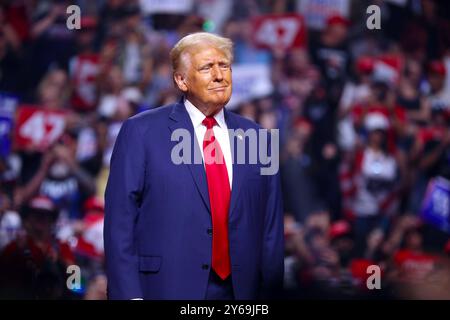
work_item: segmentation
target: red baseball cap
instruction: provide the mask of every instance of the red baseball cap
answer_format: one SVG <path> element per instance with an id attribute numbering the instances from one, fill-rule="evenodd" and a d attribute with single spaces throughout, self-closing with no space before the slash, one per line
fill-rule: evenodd
<path id="1" fill-rule="evenodd" d="M 350 26 L 350 21 L 342 16 L 338 14 L 336 14 L 328 17 L 327 22 L 327 26 L 338 25 L 342 25 L 348 27 Z"/>
<path id="2" fill-rule="evenodd" d="M 46 211 L 52 212 L 56 210 L 56 207 L 51 199 L 45 196 L 40 195 L 35 197 L 31 199 L 28 205 L 29 209 L 33 210 Z"/>
<path id="3" fill-rule="evenodd" d="M 365 56 L 361 56 L 363 57 L 359 57 L 356 62 L 356 67 L 359 72 L 366 73 L 370 73 L 373 71 L 374 67 L 374 59 L 371 57 Z"/>
<path id="4" fill-rule="evenodd" d="M 330 226 L 329 233 L 330 238 L 333 239 L 346 235 L 350 234 L 351 230 L 351 226 L 350 226 L 349 222 L 348 222 L 344 220 L 340 220 L 335 222 Z"/>
<path id="5" fill-rule="evenodd" d="M 433 60 L 435 61 L 431 61 L 428 66 L 428 72 L 438 74 L 444 76 L 446 75 L 446 68 L 443 62 L 438 60 Z"/>
<path id="6" fill-rule="evenodd" d="M 30 216 L 30 214 L 37 215 L 35 214 L 42 215 L 46 216 L 55 221 L 58 216 L 59 211 L 55 204 L 49 197 L 43 195 L 39 195 L 32 198 L 24 207 L 23 215 L 26 217 Z"/>

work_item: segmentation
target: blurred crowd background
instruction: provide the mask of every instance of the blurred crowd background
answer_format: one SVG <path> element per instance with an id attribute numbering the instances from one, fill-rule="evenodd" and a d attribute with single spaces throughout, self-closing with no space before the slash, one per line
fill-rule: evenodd
<path id="1" fill-rule="evenodd" d="M 35 299 L 106 299 L 106 278 L 104 274 L 102 229 L 104 204 L 103 199 L 112 148 L 122 122 L 134 114 L 177 101 L 180 95 L 173 86 L 169 50 L 183 35 L 199 31 L 213 32 L 234 40 L 233 97 L 227 108 L 259 123 L 266 129 L 280 129 L 280 157 L 285 219 L 285 289 L 283 298 L 361 298 L 450 299 L 450 2 L 434 0 L 393 0 L 387 1 L 341 0 L 96 0 L 67 1 L 63 0 L 1 0 L 0 5 L 0 297 Z M 369 265 L 379 265 L 381 272 L 381 290 L 369 290 L 366 285 Z M 66 7 L 75 3 L 81 10 L 80 29 L 68 29 Z M 68 265 L 81 267 L 81 287 L 69 290 L 66 285 Z M 368 5 L 380 7 L 380 15 L 369 23 Z M 371 28 L 378 20 L 380 28 Z"/>

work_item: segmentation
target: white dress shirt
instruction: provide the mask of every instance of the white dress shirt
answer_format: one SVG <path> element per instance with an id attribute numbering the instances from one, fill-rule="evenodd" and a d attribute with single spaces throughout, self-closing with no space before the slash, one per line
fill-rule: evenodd
<path id="1" fill-rule="evenodd" d="M 224 156 L 226 166 L 228 174 L 230 186 L 230 191 L 232 186 L 232 159 L 230 142 L 229 137 L 228 128 L 225 121 L 224 115 L 224 111 L 222 108 L 214 117 L 217 123 L 213 128 L 214 135 L 219 144 L 221 149 Z M 206 133 L 206 126 L 201 123 L 205 119 L 205 115 L 190 102 L 189 100 L 185 99 L 184 104 L 192 122 L 198 143 L 203 158 L 204 160 L 203 149 L 203 143 L 204 137 Z"/>

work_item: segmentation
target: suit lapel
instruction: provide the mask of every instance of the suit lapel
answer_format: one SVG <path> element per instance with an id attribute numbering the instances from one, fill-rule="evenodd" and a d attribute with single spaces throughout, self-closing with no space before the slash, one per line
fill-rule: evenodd
<path id="1" fill-rule="evenodd" d="M 189 131 L 191 139 L 191 150 L 197 152 L 197 154 L 201 154 L 200 150 L 194 130 L 192 123 L 182 101 L 175 104 L 171 113 L 169 117 L 172 121 L 169 126 L 170 131 L 172 132 L 177 129 L 186 129 Z M 190 164 L 186 164 L 188 167 L 193 179 L 206 207 L 210 211 L 210 204 L 207 184 L 206 175 L 203 163 L 196 164 L 195 162 Z M 193 161 L 195 153 L 192 153 L 192 161 Z"/>
<path id="2" fill-rule="evenodd" d="M 236 205 L 245 174 L 245 164 L 237 164 L 237 146 L 236 135 L 230 135 L 230 140 L 232 156 L 233 175 L 231 195 L 229 213 L 230 218 Z M 235 118 L 231 112 L 225 109 L 225 118 L 229 131 L 230 129 L 235 130 L 240 129 L 237 122 Z"/>

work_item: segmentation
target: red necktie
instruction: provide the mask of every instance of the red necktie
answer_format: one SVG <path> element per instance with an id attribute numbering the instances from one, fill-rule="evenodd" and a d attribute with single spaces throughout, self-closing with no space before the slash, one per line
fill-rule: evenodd
<path id="1" fill-rule="evenodd" d="M 228 277 L 231 271 L 229 252 L 228 225 L 228 214 L 231 194 L 227 169 L 222 151 L 218 142 L 215 138 L 213 130 L 213 126 L 217 124 L 216 120 L 212 117 L 206 117 L 202 122 L 207 128 L 203 142 L 204 160 L 206 172 L 209 194 L 211 210 L 213 231 L 212 240 L 212 267 L 219 277 L 224 280 Z"/>

